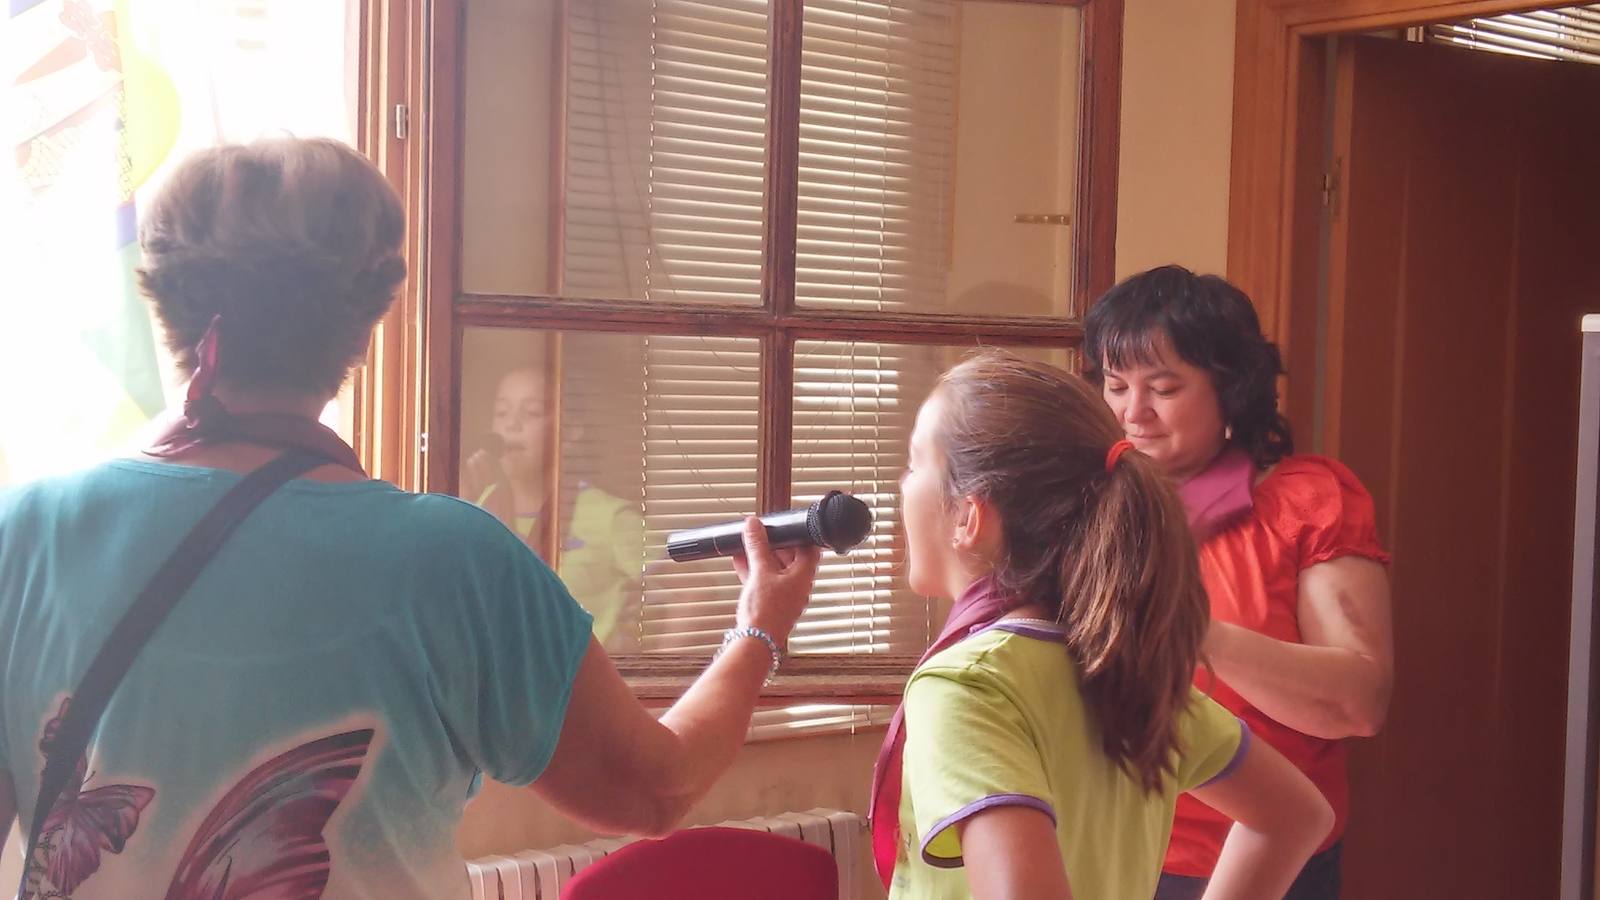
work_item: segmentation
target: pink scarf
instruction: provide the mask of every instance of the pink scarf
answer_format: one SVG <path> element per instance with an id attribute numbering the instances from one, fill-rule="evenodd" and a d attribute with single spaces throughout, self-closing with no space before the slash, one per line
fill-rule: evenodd
<path id="1" fill-rule="evenodd" d="M 289 414 L 235 414 L 228 411 L 212 393 L 218 370 L 218 331 L 221 317 L 215 317 L 197 348 L 197 367 L 188 389 L 183 414 L 169 419 L 161 425 L 153 444 L 146 452 L 155 457 L 170 457 L 206 444 L 239 441 L 285 449 L 300 449 L 325 458 L 330 462 L 365 474 L 355 451 L 330 429 L 311 418 Z"/>
<path id="2" fill-rule="evenodd" d="M 904 741 L 904 707 L 902 703 L 892 717 L 875 765 L 868 815 L 871 826 L 873 855 L 879 875 L 887 890 L 892 879 L 900 837 L 899 810 L 902 791 L 902 772 Z M 1001 592 L 993 576 L 977 580 L 957 599 L 939 636 L 918 662 L 918 666 L 937 653 L 958 642 L 976 629 L 994 622 L 1016 605 L 1013 598 Z"/>
<path id="3" fill-rule="evenodd" d="M 1202 543 L 1239 520 L 1253 509 L 1253 483 L 1257 469 L 1248 454 L 1236 447 L 1228 447 L 1218 454 L 1205 469 L 1178 486 L 1178 493 L 1186 509 L 1190 526 L 1197 544 Z"/>

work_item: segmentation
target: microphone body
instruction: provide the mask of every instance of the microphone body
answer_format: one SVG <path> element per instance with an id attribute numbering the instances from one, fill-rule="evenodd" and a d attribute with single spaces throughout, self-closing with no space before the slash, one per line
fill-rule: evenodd
<path id="1" fill-rule="evenodd" d="M 768 513 L 760 517 L 772 547 L 779 548 L 813 545 L 829 548 L 843 554 L 864 540 L 871 528 L 871 511 L 863 501 L 839 491 L 832 491 L 808 507 Z M 743 554 L 743 520 L 739 520 L 675 532 L 668 536 L 667 551 L 672 560 L 682 562 Z"/>

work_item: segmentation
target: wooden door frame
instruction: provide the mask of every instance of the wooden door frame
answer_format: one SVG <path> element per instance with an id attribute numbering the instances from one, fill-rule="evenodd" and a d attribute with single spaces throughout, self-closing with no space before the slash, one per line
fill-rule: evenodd
<path id="1" fill-rule="evenodd" d="M 1294 357 L 1296 336 L 1303 345 L 1307 334 L 1294 326 L 1291 311 L 1296 291 L 1308 284 L 1306 270 L 1316 271 L 1316 247 L 1296 238 L 1296 215 L 1321 188 L 1303 175 L 1320 170 L 1321 119 L 1309 121 L 1302 100 L 1321 86 L 1320 55 L 1306 52 L 1307 39 L 1552 7 L 1560 4 L 1525 0 L 1238 0 L 1237 12 L 1227 268 L 1228 278 L 1255 300 L 1265 333 L 1278 342 L 1286 357 Z M 1311 107 L 1321 113 L 1320 94 Z"/>
<path id="2" fill-rule="evenodd" d="M 1556 7 L 1559 3 L 1519 0 L 1238 0 L 1235 46 L 1235 71 L 1227 267 L 1228 277 L 1254 299 L 1265 333 L 1280 344 L 1290 373 L 1284 400 L 1287 414 L 1302 433 L 1314 418 L 1317 292 L 1326 79 L 1322 53 L 1311 52 L 1312 39 Z M 1595 763 L 1597 743 L 1592 706 L 1569 710 L 1568 728 L 1578 711 L 1581 734 L 1568 736 L 1565 765 L 1568 796 L 1563 800 L 1561 900 L 1584 900 L 1595 895 L 1596 828 Z M 1589 660 L 1594 641 L 1588 617 L 1578 615 L 1594 598 L 1576 593 L 1588 583 L 1575 578 L 1572 660 Z M 1600 679 L 1587 667 L 1570 677 L 1569 699 L 1592 700 L 1585 691 L 1599 689 Z M 1329 327 L 1330 359 L 1336 356 L 1341 336 L 1337 327 Z M 1593 475 L 1580 468 L 1580 485 L 1593 485 Z M 1579 804 L 1571 803 L 1574 788 L 1582 795 Z"/>
<path id="3" fill-rule="evenodd" d="M 373 476 L 415 491 L 445 490 L 438 461 L 453 457 L 452 404 L 438 385 L 453 383 L 455 364 L 449 299 L 454 294 L 459 264 L 455 234 L 460 215 L 458 190 L 436 190 L 437 184 L 459 182 L 457 140 L 460 112 L 457 84 L 464 0 L 362 0 L 362 40 L 358 65 L 358 147 L 381 169 L 401 198 L 406 212 L 404 249 L 409 271 L 393 305 L 376 325 L 364 365 L 354 374 L 353 444 Z"/>

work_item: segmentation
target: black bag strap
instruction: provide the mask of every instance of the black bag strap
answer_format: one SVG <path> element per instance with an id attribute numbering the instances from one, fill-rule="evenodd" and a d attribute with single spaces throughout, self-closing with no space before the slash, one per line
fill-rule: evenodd
<path id="1" fill-rule="evenodd" d="M 291 479 L 330 462 L 325 456 L 299 449 L 291 449 L 241 478 L 195 525 L 144 588 L 113 629 L 72 694 L 46 758 L 28 840 L 19 897 L 27 895 L 28 870 L 47 819 L 70 778 L 75 777 L 77 758 L 84 752 L 106 706 L 143 647 L 237 526 L 266 498 Z"/>

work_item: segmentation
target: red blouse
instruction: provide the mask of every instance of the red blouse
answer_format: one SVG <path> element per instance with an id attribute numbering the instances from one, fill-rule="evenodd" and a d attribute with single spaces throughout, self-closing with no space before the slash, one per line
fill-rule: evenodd
<path id="1" fill-rule="evenodd" d="M 1297 618 L 1299 574 L 1308 567 L 1344 556 L 1359 556 L 1387 564 L 1389 558 L 1378 542 L 1373 501 L 1352 472 L 1334 460 L 1306 454 L 1285 458 L 1254 489 L 1251 516 L 1207 540 L 1200 548 L 1200 563 L 1213 617 L 1283 641 L 1301 643 Z M 1344 743 L 1306 735 L 1269 718 L 1202 667 L 1195 681 L 1306 774 L 1324 794 L 1336 814 L 1335 825 L 1321 849 L 1327 849 L 1342 836 L 1349 807 Z M 1232 821 L 1187 794 L 1179 799 L 1164 872 L 1208 878 L 1214 868 Z"/>

